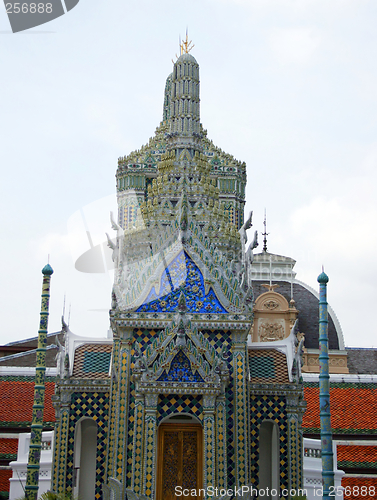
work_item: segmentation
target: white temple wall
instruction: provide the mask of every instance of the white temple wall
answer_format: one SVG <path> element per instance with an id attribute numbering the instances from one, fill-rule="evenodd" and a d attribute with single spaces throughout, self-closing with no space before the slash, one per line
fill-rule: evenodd
<path id="1" fill-rule="evenodd" d="M 24 491 L 26 484 L 28 458 L 31 435 L 30 433 L 20 433 L 19 436 L 17 460 L 10 462 L 13 474 L 10 480 L 10 493 L 9 500 L 15 500 L 24 496 Z M 42 445 L 40 467 L 38 497 L 47 491 L 51 489 L 51 477 L 53 454 L 54 431 L 42 432 Z"/>
<path id="2" fill-rule="evenodd" d="M 321 441 L 314 439 L 304 438 L 303 443 L 304 452 L 303 469 L 304 482 L 303 487 L 307 494 L 307 500 L 322 500 L 322 471 L 321 448 Z M 334 479 L 335 493 L 334 500 L 343 500 L 343 488 L 341 485 L 341 480 L 345 473 L 342 471 L 337 469 L 337 454 L 336 443 L 333 441 L 334 465 Z"/>

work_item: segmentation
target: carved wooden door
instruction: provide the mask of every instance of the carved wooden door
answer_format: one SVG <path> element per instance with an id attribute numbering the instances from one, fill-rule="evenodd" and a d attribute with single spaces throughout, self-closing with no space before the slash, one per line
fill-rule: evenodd
<path id="1" fill-rule="evenodd" d="M 159 428 L 158 464 L 157 485 L 157 496 L 156 500 L 177 500 L 182 498 L 196 500 L 203 497 L 203 495 L 199 496 L 199 489 L 202 488 L 202 478 L 203 474 L 202 465 L 202 428 L 200 425 L 182 424 L 162 424 Z M 196 494 L 187 496 L 180 496 L 176 495 L 176 486 L 189 491 L 195 490 Z"/>

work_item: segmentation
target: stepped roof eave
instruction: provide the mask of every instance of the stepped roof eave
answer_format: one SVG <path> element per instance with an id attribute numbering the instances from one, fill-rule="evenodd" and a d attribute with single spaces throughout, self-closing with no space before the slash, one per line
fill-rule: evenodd
<path id="1" fill-rule="evenodd" d="M 0 364 L 7 361 L 12 360 L 14 360 L 20 358 L 24 358 L 33 354 L 36 355 L 37 349 L 37 348 L 33 349 L 32 349 L 18 353 L 1 357 L 0 358 Z M 57 348 L 57 345 L 53 344 L 49 344 L 51 345 L 46 346 L 46 351 Z"/>
<path id="2" fill-rule="evenodd" d="M 157 164 L 161 159 L 161 155 L 166 152 L 168 145 L 169 120 L 165 120 L 160 122 L 153 135 L 146 144 L 142 145 L 141 148 L 132 151 L 118 160 L 118 166 L 125 168 L 129 165 L 145 165 L 150 164 L 152 168 L 156 168 Z M 242 168 L 246 173 L 246 167 L 245 163 L 237 159 L 232 155 L 215 146 L 212 140 L 208 139 L 207 132 L 200 123 L 201 145 L 204 153 L 209 159 L 218 160 L 225 167 L 236 166 Z M 211 173 L 221 174 L 220 170 Z"/>
<path id="3" fill-rule="evenodd" d="M 35 362 L 33 366 L 0 366 L 0 379 L 6 377 L 34 377 L 36 372 Z M 57 374 L 57 369 L 54 365 L 54 367 L 46 367 L 46 380 L 50 377 L 54 378 Z"/>
<path id="4" fill-rule="evenodd" d="M 33 342 L 37 342 L 38 340 L 38 336 L 33 336 L 35 337 L 31 337 L 24 339 L 22 339 L 7 343 L 8 344 L 4 344 L 4 346 L 14 346 L 21 345 L 25 343 Z M 60 334 L 62 332 L 58 331 L 56 332 L 48 333 L 46 338 L 50 338 Z"/>

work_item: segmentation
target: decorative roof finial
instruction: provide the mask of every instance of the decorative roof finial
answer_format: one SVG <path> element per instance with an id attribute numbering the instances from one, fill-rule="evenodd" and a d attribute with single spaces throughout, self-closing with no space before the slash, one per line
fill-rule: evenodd
<path id="1" fill-rule="evenodd" d="M 266 228 L 266 210 L 265 208 L 264 215 L 264 233 L 262 233 L 263 237 L 264 237 L 263 241 L 264 243 L 263 248 L 263 252 L 266 252 L 267 254 L 267 235 L 270 233 L 267 233 Z"/>
<path id="2" fill-rule="evenodd" d="M 186 36 L 185 40 L 181 41 L 180 39 L 180 55 L 184 54 L 185 52 L 186 54 L 188 53 L 193 49 L 195 45 L 192 44 L 192 41 L 189 41 L 188 38 L 188 30 L 186 27 Z"/>
<path id="3" fill-rule="evenodd" d="M 324 267 L 322 264 L 322 271 L 320 275 L 318 276 L 317 281 L 321 284 L 327 284 L 329 280 L 329 279 L 325 272 L 324 271 Z"/>

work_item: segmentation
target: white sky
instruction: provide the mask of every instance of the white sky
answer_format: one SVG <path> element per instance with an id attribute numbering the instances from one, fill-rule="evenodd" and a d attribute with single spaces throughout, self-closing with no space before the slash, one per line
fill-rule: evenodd
<path id="1" fill-rule="evenodd" d="M 49 332 L 59 330 L 64 296 L 66 292 L 66 317 L 71 304 L 71 330 L 80 335 L 106 336 L 112 274 L 82 274 L 74 269 L 74 260 L 90 246 L 82 235 L 83 213 L 95 245 L 104 242 L 104 230 L 110 231 L 107 214 L 114 199 L 117 158 L 145 144 L 161 120 L 165 80 L 172 68 L 171 60 L 178 51 L 178 40 L 188 25 L 195 47 L 192 53 L 200 65 L 201 93 L 201 120 L 215 144 L 248 164 L 247 210 L 254 210 L 254 228 L 263 231 L 263 210 L 268 210 L 269 251 L 296 258 L 297 278 L 316 288 L 322 263 L 330 279 L 327 295 L 342 324 L 346 346 L 375 346 L 376 253 L 377 179 L 377 1 L 371 0 L 193 0 L 184 3 L 171 0 L 80 0 L 78 6 L 61 18 L 24 33 L 12 34 L 4 8 L 0 6 L 0 151 L 2 180 L 0 185 L 1 221 L 1 344 L 38 334 L 42 270 L 48 255 L 55 272 L 52 278 Z"/>

